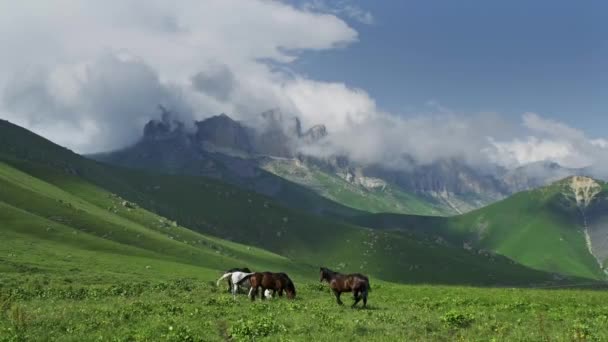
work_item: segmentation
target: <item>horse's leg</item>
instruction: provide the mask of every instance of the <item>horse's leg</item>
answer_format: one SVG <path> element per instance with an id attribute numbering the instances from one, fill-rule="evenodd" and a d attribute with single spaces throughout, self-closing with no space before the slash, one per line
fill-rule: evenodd
<path id="1" fill-rule="evenodd" d="M 280 288 L 278 292 L 279 297 L 282 297 L 283 295 L 283 288 Z M 274 290 L 274 294 L 275 293 L 278 291 Z"/>
<path id="2" fill-rule="evenodd" d="M 233 285 L 230 278 L 227 279 L 228 285 L 228 292 L 231 293 L 232 291 Z"/>
<path id="3" fill-rule="evenodd" d="M 258 291 L 258 287 L 256 286 L 252 286 L 250 290 L 250 297 L 251 301 L 255 301 L 255 297 L 257 296 Z"/>
<path id="4" fill-rule="evenodd" d="M 236 301 L 236 297 L 238 290 L 238 286 L 235 282 L 235 284 L 233 284 L 232 295 L 233 293 L 233 297 Z"/>
<path id="5" fill-rule="evenodd" d="M 367 289 L 365 290 L 364 290 L 362 294 L 363 302 L 363 308 L 366 308 L 367 302 L 368 293 Z"/>
<path id="6" fill-rule="evenodd" d="M 336 290 L 333 290 L 334 294 L 336 297 L 337 302 L 339 305 L 343 305 L 343 303 L 340 298 L 341 294 L 342 293 Z"/>
<path id="7" fill-rule="evenodd" d="M 261 299 L 263 302 L 266 298 L 265 299 L 265 294 L 266 288 L 262 287 L 261 290 Z"/>
<path id="8" fill-rule="evenodd" d="M 353 308 L 358 304 L 361 299 L 360 293 L 357 291 L 353 291 L 354 295 L 355 302 L 353 303 L 352 308 Z"/>

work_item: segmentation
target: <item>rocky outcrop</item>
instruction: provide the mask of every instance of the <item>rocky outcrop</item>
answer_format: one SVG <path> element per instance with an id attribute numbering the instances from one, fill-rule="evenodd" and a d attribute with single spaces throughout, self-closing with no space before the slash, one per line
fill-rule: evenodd
<path id="1" fill-rule="evenodd" d="M 194 135 L 195 141 L 200 144 L 208 144 L 212 147 L 224 149 L 230 149 L 246 153 L 252 153 L 254 150 L 252 139 L 253 134 L 250 129 L 246 127 L 239 122 L 232 119 L 225 114 L 221 114 L 201 121 L 196 122 L 196 131 Z"/>
<path id="2" fill-rule="evenodd" d="M 574 194 L 577 206 L 583 211 L 587 208 L 597 195 L 601 192 L 602 188 L 600 184 L 592 178 L 581 176 L 574 176 L 570 178 L 569 185 L 570 189 Z"/>
<path id="3" fill-rule="evenodd" d="M 585 239 L 588 251 L 596 260 L 600 268 L 603 268 L 604 261 L 608 255 L 608 250 L 606 250 L 605 241 L 608 236 L 606 228 L 601 221 L 595 223 L 593 212 L 589 213 L 589 208 L 597 197 L 602 191 L 602 186 L 595 180 L 591 178 L 582 176 L 573 176 L 565 181 L 567 190 L 571 191 L 571 194 L 565 194 L 568 197 L 572 196 L 580 212 Z"/>

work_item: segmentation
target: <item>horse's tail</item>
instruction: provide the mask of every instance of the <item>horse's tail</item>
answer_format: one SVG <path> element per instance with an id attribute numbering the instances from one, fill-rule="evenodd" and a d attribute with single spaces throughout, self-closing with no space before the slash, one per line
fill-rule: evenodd
<path id="1" fill-rule="evenodd" d="M 216 286 L 219 286 L 220 282 L 225 279 L 231 276 L 232 274 L 232 272 L 228 272 L 226 273 L 219 278 L 216 283 Z"/>
<path id="2" fill-rule="evenodd" d="M 237 285 L 241 285 L 244 282 L 252 277 L 255 273 L 256 272 L 251 272 L 253 273 L 249 273 L 245 275 L 242 279 L 237 282 Z"/>

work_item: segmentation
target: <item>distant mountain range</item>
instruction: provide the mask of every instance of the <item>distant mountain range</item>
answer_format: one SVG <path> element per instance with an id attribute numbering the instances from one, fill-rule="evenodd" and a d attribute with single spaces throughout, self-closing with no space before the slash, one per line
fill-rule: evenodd
<path id="1" fill-rule="evenodd" d="M 275 198 L 291 206 L 317 213 L 349 215 L 358 211 L 385 212 L 444 216 L 465 213 L 497 201 L 517 192 L 542 186 L 571 175 L 583 174 L 584 170 L 564 168 L 555 163 L 540 162 L 527 165 L 511 170 L 495 167 L 490 170 L 480 171 L 457 159 L 447 159 L 424 165 L 415 164 L 406 170 L 397 170 L 379 165 L 364 165 L 352 161 L 346 156 L 337 155 L 321 158 L 303 153 L 307 147 L 322 142 L 330 133 L 323 124 L 304 129 L 298 118 L 285 115 L 279 110 L 272 110 L 262 113 L 255 125 L 248 125 L 223 114 L 190 124 L 175 120 L 169 111 L 161 107 L 163 119 L 150 121 L 143 129 L 143 135 L 139 142 L 122 150 L 89 156 L 97 160 L 117 165 L 176 174 L 202 175 L 219 179 Z M 329 202 L 310 203 L 310 191 L 342 206 L 337 207 Z"/>
<path id="2" fill-rule="evenodd" d="M 127 169 L 96 162 L 80 156 L 19 127 L 0 120 L 0 227 L 7 227 L 18 239 L 24 231 L 42 242 L 52 238 L 62 244 L 62 236 L 49 236 L 48 226 L 64 225 L 69 231 L 93 234 L 101 246 L 107 240 L 130 246 L 144 247 L 159 255 L 178 253 L 183 260 L 199 252 L 190 246 L 204 243 L 202 237 L 188 235 L 186 231 L 172 232 L 170 227 L 182 226 L 198 232 L 266 249 L 285 257 L 305 268 L 318 263 L 327 263 L 338 268 L 369 270 L 386 280 L 410 282 L 429 282 L 463 284 L 503 284 L 574 281 L 584 279 L 603 280 L 608 259 L 608 184 L 583 176 L 571 176 L 543 187 L 519 192 L 495 203 L 467 213 L 450 217 L 411 215 L 391 213 L 356 210 L 319 195 L 320 190 L 295 184 L 259 168 L 263 160 L 276 159 L 302 163 L 307 169 L 324 171 L 315 175 L 316 179 L 331 184 L 336 179 L 352 185 L 351 194 L 358 194 L 354 189 L 370 189 L 353 198 L 341 197 L 365 206 L 383 199 L 402 199 L 394 192 L 388 192 L 394 185 L 385 180 L 370 179 L 357 183 L 338 175 L 330 179 L 326 166 L 341 170 L 350 166 L 298 157 L 271 158 L 264 156 L 235 157 L 195 147 L 197 130 L 189 131 L 177 122 L 162 122 L 173 126 L 148 127 L 146 135 L 139 144 L 124 151 L 154 165 L 155 150 L 150 147 L 159 148 L 164 157 L 182 162 L 184 156 L 201 155 L 183 170 L 219 160 L 240 161 L 259 175 L 234 179 L 276 182 L 282 187 L 275 198 L 286 198 L 292 202 L 280 201 L 209 178 L 177 174 L 165 175 L 145 170 Z M 154 231 L 164 232 L 163 243 L 139 241 L 137 233 L 149 230 L 154 239 L 160 238 Z M 323 213 L 334 217 L 322 217 L 289 208 L 287 204 L 301 208 L 326 208 Z M 144 226 L 131 229 L 117 225 L 119 221 L 115 214 Z M 338 197 L 342 188 L 334 186 L 329 193 Z M 79 239 L 72 232 L 69 242 L 75 246 Z M 352 258 L 352 247 L 365 251 Z M 561 172 L 561 168 L 544 163 L 540 170 L 549 167 Z M 520 169 L 508 173 L 514 175 L 532 171 Z M 26 224 L 35 218 L 44 224 Z M 406 198 L 411 203 L 424 197 Z M 200 257 L 196 263 L 211 259 Z M 132 151 L 152 154 L 143 156 Z"/>
<path id="3" fill-rule="evenodd" d="M 59 268 L 90 275 L 93 282 L 104 272 L 126 274 L 135 279 L 139 274 L 169 270 L 164 273 L 179 277 L 184 269 L 212 274 L 236 265 L 247 265 L 256 269 L 286 270 L 307 280 L 323 264 L 338 270 L 364 272 L 375 278 L 394 282 L 436 284 L 513 285 L 523 286 L 581 281 L 575 277 L 558 278 L 552 273 L 532 269 L 500 255 L 481 254 L 458 247 L 445 246 L 398 231 L 373 230 L 340 220 L 321 217 L 288 208 L 268 197 L 208 178 L 180 175 L 165 175 L 139 170 L 130 170 L 100 163 L 83 157 L 13 124 L 0 120 L 0 246 L 5 253 L 1 271 L 22 274 L 26 269 L 45 275 L 57 274 Z M 312 193 L 312 200 L 320 201 L 321 197 Z"/>

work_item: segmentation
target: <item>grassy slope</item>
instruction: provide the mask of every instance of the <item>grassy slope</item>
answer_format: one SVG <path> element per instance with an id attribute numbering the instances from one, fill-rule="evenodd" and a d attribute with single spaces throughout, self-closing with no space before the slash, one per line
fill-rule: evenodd
<path id="1" fill-rule="evenodd" d="M 376 215 L 361 217 L 356 221 L 364 226 L 411 230 L 423 234 L 429 234 L 443 237 L 457 246 L 462 246 L 465 242 L 477 248 L 495 251 L 525 265 L 536 269 L 588 278 L 603 279 L 603 274 L 597 263 L 587 248 L 582 228 L 582 221 L 578 209 L 573 202 L 562 194 L 562 187 L 558 184 L 548 187 L 519 193 L 507 199 L 478 210 L 460 216 L 448 218 L 433 218 L 392 215 Z"/>
<path id="2" fill-rule="evenodd" d="M 75 182 L 89 194 L 81 196 L 76 196 L 58 187 L 30 176 L 0 162 L 0 221 L 2 225 L 2 248 L 26 265 L 30 263 L 45 267 L 60 260 L 70 261 L 75 265 L 86 266 L 91 261 L 84 257 L 77 261 L 65 260 L 67 255 L 76 254 L 99 260 L 114 260 L 117 266 L 125 260 L 134 258 L 141 261 L 138 265 L 145 260 L 156 268 L 156 262 L 184 265 L 188 267 L 201 266 L 212 269 L 221 269 L 231 265 L 251 264 L 260 268 L 301 269 L 284 258 L 261 250 L 205 236 L 181 227 L 175 226 L 165 219 L 142 209 L 129 209 L 121 206 L 121 200 L 102 190 L 83 182 Z M 35 256 L 27 252 L 33 245 L 37 246 Z M 126 263 L 119 268 L 127 267 Z M 111 211 L 106 208 L 116 208 Z"/>
<path id="3" fill-rule="evenodd" d="M 438 216 L 454 214 L 453 210 L 442 205 L 402 191 L 390 185 L 383 189 L 366 189 L 361 186 L 352 184 L 337 176 L 333 175 L 313 166 L 294 166 L 292 161 L 275 160 L 264 165 L 266 170 L 284 178 L 312 189 L 321 196 L 352 208 L 374 213 L 384 212 L 393 213 L 427 215 Z"/>
<path id="4" fill-rule="evenodd" d="M 245 262 L 271 269 L 290 267 L 296 271 L 309 270 L 321 264 L 336 268 L 368 272 L 373 276 L 392 281 L 467 284 L 489 284 L 498 283 L 525 284 L 542 282 L 548 279 L 547 275 L 527 269 L 502 258 L 480 256 L 457 248 L 446 248 L 433 243 L 419 241 L 401 233 L 379 232 L 323 219 L 281 207 L 267 198 L 224 184 L 199 177 L 163 176 L 109 167 L 84 159 L 19 128 L 5 124 L 0 139 L 4 139 L 4 159 L 10 166 L 4 164 L 2 200 L 11 206 L 45 219 L 63 223 L 76 230 L 112 241 L 119 238 L 121 244 L 146 250 L 146 253 L 157 253 L 170 260 L 218 269 Z M 126 211 L 110 193 L 116 193 L 137 203 L 143 208 L 177 220 L 181 225 L 216 236 L 261 247 L 290 259 L 293 263 L 275 258 L 260 260 L 260 252 L 239 254 L 245 247 L 241 246 L 229 248 L 230 243 L 203 237 L 185 229 L 170 234 L 166 232 L 156 216 L 145 210 Z M 202 249 L 208 242 L 196 243 L 211 240 L 223 245 L 222 250 L 229 250 L 228 259 L 216 260 L 210 257 L 218 248 Z"/>

